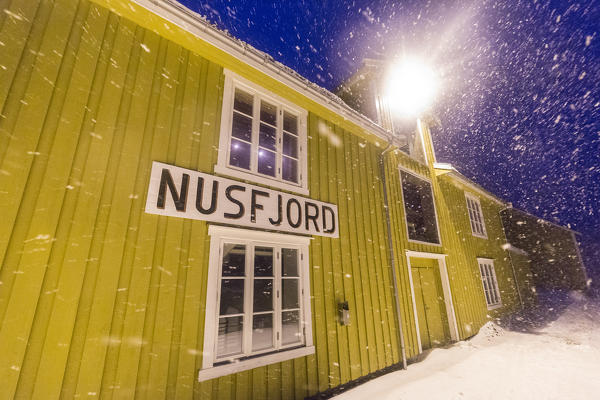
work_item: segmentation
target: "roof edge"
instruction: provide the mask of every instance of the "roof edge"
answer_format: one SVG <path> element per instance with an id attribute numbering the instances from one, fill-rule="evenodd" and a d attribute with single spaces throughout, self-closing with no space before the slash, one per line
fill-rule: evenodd
<path id="1" fill-rule="evenodd" d="M 521 213 L 536 219 L 539 223 L 540 221 L 543 223 L 555 226 L 556 227 L 573 233 L 578 235 L 582 235 L 581 232 L 572 229 L 547 220 L 545 219 L 528 212 L 518 208 L 512 207 L 510 207 L 510 209 Z"/>
<path id="2" fill-rule="evenodd" d="M 382 140 L 389 143 L 392 134 L 368 118 L 346 104 L 338 96 L 303 77 L 295 71 L 281 63 L 274 60 L 271 56 L 232 36 L 214 26 L 202 16 L 173 0 L 130 0 L 135 4 L 172 23 L 218 49 L 224 52 L 284 85 L 342 117 L 355 125 Z"/>
<path id="3" fill-rule="evenodd" d="M 456 178 L 462 183 L 468 187 L 474 190 L 480 194 L 497 203 L 507 207 L 512 207 L 512 203 L 508 202 L 484 188 L 476 183 L 472 181 L 461 173 L 450 163 L 446 163 L 436 162 L 433 167 L 438 170 L 444 170 L 449 172 L 452 176 Z"/>

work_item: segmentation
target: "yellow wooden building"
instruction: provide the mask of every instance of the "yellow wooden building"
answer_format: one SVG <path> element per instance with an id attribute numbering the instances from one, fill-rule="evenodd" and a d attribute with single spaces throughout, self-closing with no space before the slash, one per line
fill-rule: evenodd
<path id="1" fill-rule="evenodd" d="M 499 213 L 509 205 L 468 180 L 451 166 L 436 161 L 428 125 L 420 121 L 408 152 L 388 130 L 264 54 L 212 27 L 197 15 L 172 1 L 135 0 L 4 0 L 0 17 L 0 186 L 0 398 L 280 399 L 302 398 L 326 392 L 379 371 L 402 367 L 428 348 L 472 337 L 487 320 L 530 304 L 528 255 L 507 244 Z"/>

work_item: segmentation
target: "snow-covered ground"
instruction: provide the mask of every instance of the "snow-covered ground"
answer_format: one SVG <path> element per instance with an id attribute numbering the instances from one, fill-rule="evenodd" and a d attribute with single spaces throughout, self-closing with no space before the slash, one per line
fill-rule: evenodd
<path id="1" fill-rule="evenodd" d="M 600 301 L 589 299 L 577 293 L 559 294 L 549 296 L 551 303 L 528 315 L 523 315 L 501 323 L 504 327 L 492 322 L 487 323 L 473 339 L 457 343 L 450 347 L 431 351 L 422 362 L 409 365 L 407 370 L 394 372 L 368 382 L 336 397 L 337 400 L 372 399 L 376 400 L 393 399 L 524 399 L 528 400 L 547 399 L 600 399 Z"/>

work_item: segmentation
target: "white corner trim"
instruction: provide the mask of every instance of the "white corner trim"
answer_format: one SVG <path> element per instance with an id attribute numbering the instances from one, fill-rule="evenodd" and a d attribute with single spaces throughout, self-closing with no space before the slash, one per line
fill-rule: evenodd
<path id="1" fill-rule="evenodd" d="M 451 339 L 455 341 L 461 340 L 458 329 L 456 314 L 453 302 L 453 298 L 445 258 L 438 258 L 438 264 L 440 269 L 440 273 L 444 295 L 444 297 L 449 324 L 451 325 L 450 329 Z"/>
<path id="2" fill-rule="evenodd" d="M 199 370 L 198 375 L 198 381 L 200 382 L 219 377 L 263 366 L 296 358 L 316 353 L 314 345 L 291 350 L 283 351 L 242 361 Z"/>
<path id="3" fill-rule="evenodd" d="M 424 158 L 425 162 L 425 165 L 428 166 L 428 162 L 429 162 L 425 145 L 424 137 L 423 132 L 423 124 L 421 120 L 422 119 L 417 119 L 417 128 L 420 139 L 421 144 Z"/>

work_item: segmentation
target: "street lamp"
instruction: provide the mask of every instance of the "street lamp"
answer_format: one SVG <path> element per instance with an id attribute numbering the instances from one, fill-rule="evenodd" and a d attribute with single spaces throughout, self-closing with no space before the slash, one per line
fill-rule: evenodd
<path id="1" fill-rule="evenodd" d="M 384 85 L 385 96 L 391 113 L 399 116 L 408 117 L 419 117 L 432 102 L 437 90 L 438 84 L 436 77 L 431 68 L 421 61 L 415 58 L 408 58 L 398 61 L 391 66 L 388 70 Z"/>

